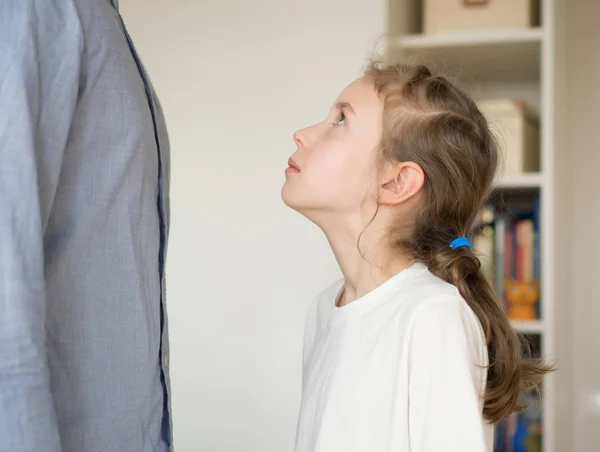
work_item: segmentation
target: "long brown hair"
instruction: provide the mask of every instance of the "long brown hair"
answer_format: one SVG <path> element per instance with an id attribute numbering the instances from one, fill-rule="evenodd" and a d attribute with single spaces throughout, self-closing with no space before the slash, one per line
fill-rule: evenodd
<path id="1" fill-rule="evenodd" d="M 414 218 L 407 237 L 405 225 L 399 225 L 396 231 L 391 231 L 391 242 L 394 247 L 426 265 L 432 273 L 455 286 L 477 316 L 483 328 L 487 343 L 489 363 L 483 413 L 488 422 L 495 423 L 524 408 L 519 402 L 523 391 L 538 390 L 544 374 L 552 370 L 550 366 L 530 359 L 523 352 L 523 344 L 520 337 L 512 327 L 491 286 L 481 269 L 480 261 L 470 248 L 451 249 L 449 245 L 454 238 L 469 236 L 479 212 L 490 196 L 499 161 L 499 151 L 486 119 L 470 97 L 444 77 L 433 76 L 426 66 L 395 65 L 372 63 L 365 73 L 366 80 L 371 81 L 384 102 L 383 125 L 381 148 L 386 161 L 410 161 L 419 164 L 425 175 L 422 202 Z"/>

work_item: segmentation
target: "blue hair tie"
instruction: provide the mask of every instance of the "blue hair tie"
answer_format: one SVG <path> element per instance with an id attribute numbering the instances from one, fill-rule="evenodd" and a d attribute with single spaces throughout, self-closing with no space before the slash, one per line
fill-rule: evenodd
<path id="1" fill-rule="evenodd" d="M 470 239 L 465 237 L 455 238 L 450 244 L 451 249 L 457 249 L 463 247 L 473 248 Z"/>

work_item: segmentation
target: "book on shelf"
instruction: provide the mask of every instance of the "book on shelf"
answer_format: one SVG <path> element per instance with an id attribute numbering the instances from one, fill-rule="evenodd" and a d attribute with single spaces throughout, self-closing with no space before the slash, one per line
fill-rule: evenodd
<path id="1" fill-rule="evenodd" d="M 525 173 L 538 172 L 540 168 L 540 135 L 539 112 L 522 99 L 488 99 L 479 101 L 478 105 L 488 121 L 490 127 L 498 139 L 498 143 L 505 157 L 503 170 L 506 175 L 517 175 Z"/>
<path id="2" fill-rule="evenodd" d="M 473 247 L 481 262 L 482 270 L 494 288 L 499 299 L 514 320 L 532 320 L 540 318 L 539 301 L 539 282 L 541 274 L 540 257 L 539 198 L 536 196 L 532 203 L 503 212 L 491 205 L 485 206 L 481 213 L 473 242 Z M 535 288 L 528 288 L 536 291 L 534 305 L 519 310 L 511 309 L 511 303 L 506 292 L 506 286 L 512 287 L 516 284 L 534 284 Z"/>
<path id="3" fill-rule="evenodd" d="M 497 424 L 494 433 L 494 452 L 542 452 L 543 431 L 541 398 L 539 394 L 535 393 L 524 394 L 523 401 L 527 406 L 524 412 L 511 414 L 508 418 L 502 421 Z"/>

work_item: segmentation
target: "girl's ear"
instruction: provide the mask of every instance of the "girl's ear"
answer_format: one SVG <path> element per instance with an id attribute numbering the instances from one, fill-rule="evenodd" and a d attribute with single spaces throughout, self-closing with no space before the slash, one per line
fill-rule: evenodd
<path id="1" fill-rule="evenodd" d="M 389 165 L 384 172 L 384 176 L 378 188 L 378 198 L 379 204 L 386 205 L 397 205 L 405 202 L 417 194 L 421 189 L 424 183 L 424 173 L 421 167 L 417 164 L 413 162 L 401 162 L 395 164 Z"/>

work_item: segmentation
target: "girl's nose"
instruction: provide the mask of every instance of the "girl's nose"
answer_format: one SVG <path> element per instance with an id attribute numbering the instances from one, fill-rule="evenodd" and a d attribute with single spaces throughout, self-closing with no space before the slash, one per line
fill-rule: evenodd
<path id="1" fill-rule="evenodd" d="M 305 146 L 305 142 L 303 130 L 298 130 L 293 134 L 293 138 L 295 143 L 298 148 L 302 148 Z"/>

